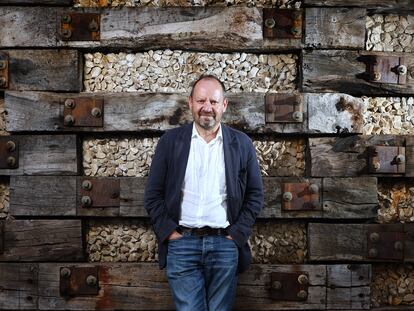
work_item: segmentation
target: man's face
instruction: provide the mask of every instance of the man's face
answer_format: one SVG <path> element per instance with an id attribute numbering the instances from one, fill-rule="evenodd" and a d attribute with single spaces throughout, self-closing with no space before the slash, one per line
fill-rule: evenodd
<path id="1" fill-rule="evenodd" d="M 189 107 L 194 119 L 195 123 L 205 130 L 210 130 L 215 128 L 220 122 L 223 114 L 226 110 L 228 103 L 224 96 L 220 83 L 213 79 L 203 79 L 196 84 L 193 92 L 193 96 L 189 98 Z"/>

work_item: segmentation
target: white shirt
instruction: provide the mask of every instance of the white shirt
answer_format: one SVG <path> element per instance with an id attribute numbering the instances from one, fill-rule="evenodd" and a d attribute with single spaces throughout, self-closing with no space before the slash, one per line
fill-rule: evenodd
<path id="1" fill-rule="evenodd" d="M 222 130 L 221 125 L 215 138 L 208 143 L 200 136 L 196 128 L 195 123 L 193 123 L 192 136 L 188 160 L 182 189 L 181 216 L 179 225 L 192 228 L 197 228 L 205 226 L 209 226 L 215 228 L 224 228 L 230 225 L 227 219 L 227 205 L 226 201 L 227 197 L 225 175 L 225 167 Z"/>

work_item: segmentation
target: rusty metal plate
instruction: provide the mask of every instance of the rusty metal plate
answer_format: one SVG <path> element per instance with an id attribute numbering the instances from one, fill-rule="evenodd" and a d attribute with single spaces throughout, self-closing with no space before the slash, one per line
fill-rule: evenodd
<path id="1" fill-rule="evenodd" d="M 287 273 L 283 272 L 273 272 L 271 274 L 270 295 L 271 299 L 276 300 L 299 301 L 305 301 L 308 296 L 308 290 L 309 276 L 307 272 L 291 272 Z"/>
<path id="2" fill-rule="evenodd" d="M 60 16 L 60 36 L 63 41 L 100 41 L 100 13 L 65 13 Z"/>
<path id="3" fill-rule="evenodd" d="M 0 219 L 0 254 L 3 254 L 4 252 L 4 221 L 1 221 Z"/>
<path id="4" fill-rule="evenodd" d="M 294 39 L 301 39 L 302 35 L 302 10 L 294 9 L 285 9 L 263 8 L 263 37 L 266 38 Z"/>
<path id="5" fill-rule="evenodd" d="M 64 100 L 64 127 L 102 127 L 103 125 L 104 106 L 102 98 L 86 97 L 80 97 L 76 98 L 68 98 Z"/>
<path id="6" fill-rule="evenodd" d="M 310 211 L 323 210 L 319 201 L 319 190 L 316 184 L 311 185 L 308 183 L 282 183 L 282 210 L 289 211 Z"/>
<path id="7" fill-rule="evenodd" d="M 19 144 L 17 139 L 10 136 L 0 136 L 0 169 L 17 169 L 19 166 Z"/>
<path id="8" fill-rule="evenodd" d="M 407 70 L 407 66 L 405 58 L 401 57 L 393 56 L 373 56 L 373 54 L 370 58 L 369 74 L 371 82 L 383 83 L 396 84 L 406 84 Z"/>
<path id="9" fill-rule="evenodd" d="M 386 173 L 401 174 L 405 173 L 405 147 L 393 146 L 373 146 L 368 148 L 368 157 L 369 161 L 368 165 L 370 173 Z"/>
<path id="10" fill-rule="evenodd" d="M 9 57 L 7 53 L 3 52 L 0 51 L 0 89 L 7 89 L 9 86 Z"/>
<path id="11" fill-rule="evenodd" d="M 82 267 L 71 266 L 67 267 L 60 267 L 60 294 L 63 296 L 94 295 L 97 295 L 99 291 L 98 267 Z"/>
<path id="12" fill-rule="evenodd" d="M 299 122 L 303 122 L 302 97 L 297 94 L 266 94 L 265 99 L 265 122 L 268 123 Z"/>
<path id="13" fill-rule="evenodd" d="M 120 207 L 120 179 L 116 178 L 82 178 L 78 186 L 80 197 L 79 196 L 80 207 L 86 208 L 89 207 Z M 89 197 L 90 201 L 87 199 L 84 197 Z"/>
<path id="14" fill-rule="evenodd" d="M 387 228 L 387 225 L 372 225 L 367 232 L 367 258 L 371 259 L 386 260 L 403 260 L 405 234 L 402 230 L 402 225 L 400 231 L 394 226 L 391 228 Z"/>

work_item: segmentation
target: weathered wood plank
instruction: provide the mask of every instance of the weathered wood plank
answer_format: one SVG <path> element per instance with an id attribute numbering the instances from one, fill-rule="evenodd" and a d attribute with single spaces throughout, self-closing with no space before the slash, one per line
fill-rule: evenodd
<path id="1" fill-rule="evenodd" d="M 99 293 L 95 296 L 77 296 L 66 299 L 59 294 L 59 272 L 61 267 L 75 265 L 71 263 L 58 264 L 53 263 L 39 263 L 39 309 L 44 310 L 52 309 L 57 310 L 66 309 L 77 310 L 117 309 L 128 310 L 170 310 L 174 308 L 165 272 L 159 270 L 157 264 L 140 263 L 74 264 L 79 267 L 94 266 L 98 267 Z M 255 264 L 246 272 L 239 276 L 235 310 L 326 310 L 327 277 L 339 280 L 344 278 L 345 282 L 337 281 L 338 285 L 345 289 L 360 290 L 361 286 L 346 282 L 356 273 L 342 265 L 329 266 L 323 265 L 259 265 Z M 270 273 L 275 272 L 296 272 L 299 271 L 307 272 L 309 276 L 309 291 L 308 299 L 303 302 L 278 301 L 270 299 Z M 362 271 L 357 274 L 368 278 L 364 282 L 370 282 L 370 265 L 356 265 L 355 269 Z M 369 294 L 358 300 L 364 300 L 365 304 L 369 303 Z M 333 268 L 327 272 L 328 266 Z"/>
<path id="2" fill-rule="evenodd" d="M 331 93 L 304 93 L 304 101 L 308 111 L 309 132 L 322 133 L 341 133 L 345 132 L 354 133 L 362 133 L 364 122 L 363 116 L 364 110 L 364 103 L 361 98 L 353 97 L 347 94 Z"/>
<path id="3" fill-rule="evenodd" d="M 7 119 L 7 128 L 8 132 L 32 131 L 49 131 L 54 132 L 77 131 L 135 131 L 144 130 L 161 131 L 170 129 L 189 122 L 193 119 L 188 108 L 188 99 L 186 94 L 157 93 L 135 94 L 109 93 L 97 93 L 92 95 L 88 93 L 68 93 L 64 94 L 41 92 L 29 92 L 7 91 L 5 95 L 5 106 L 8 112 Z M 307 128 L 307 117 L 303 123 L 265 123 L 264 95 L 255 93 L 242 93 L 238 94 L 228 94 L 229 106 L 223 117 L 223 122 L 233 127 L 244 131 L 257 133 L 264 132 L 277 132 L 284 133 L 305 132 Z M 63 103 L 66 98 L 86 97 L 93 96 L 104 100 L 103 128 L 81 127 L 65 127 L 63 123 Z M 305 117 L 307 110 L 304 106 Z"/>
<path id="4" fill-rule="evenodd" d="M 368 174 L 368 160 L 367 147 L 379 145 L 392 146 L 404 146 L 405 142 L 405 136 L 401 135 L 391 136 L 393 135 L 357 135 L 359 136 L 337 137 L 309 138 L 309 143 L 311 162 L 311 176 L 316 177 L 335 176 L 342 177 L 349 176 L 349 177 L 365 175 L 382 176 L 378 174 Z M 386 176 L 402 176 L 400 175 L 386 174 Z"/>
<path id="5" fill-rule="evenodd" d="M 321 48 L 350 48 L 363 49 L 365 42 L 365 33 L 366 29 L 365 24 L 366 10 L 358 8 L 306 8 L 305 27 L 306 31 L 305 40 L 306 47 Z"/>
<path id="6" fill-rule="evenodd" d="M 0 310 L 34 310 L 38 308 L 38 296 L 37 292 L 38 288 L 38 264 L 34 263 L 33 264 L 21 263 L 0 263 Z"/>
<path id="7" fill-rule="evenodd" d="M 337 260 L 348 261 L 367 261 L 376 262 L 380 261 L 385 262 L 399 261 L 412 262 L 414 259 L 414 252 L 412 249 L 414 245 L 414 240 L 413 235 L 414 229 L 413 225 L 393 224 L 380 225 L 374 224 L 338 224 L 308 223 L 308 255 L 310 261 L 333 261 Z M 385 259 L 381 254 L 376 258 L 368 255 L 368 234 L 369 230 L 374 230 L 379 233 L 384 232 L 399 232 L 403 238 L 404 234 L 406 239 L 402 238 L 403 246 L 402 252 L 394 251 L 393 242 L 388 242 L 380 237 L 380 243 L 386 247 L 387 256 Z M 400 255 L 399 260 L 397 256 L 391 257 L 391 255 Z"/>
<path id="8" fill-rule="evenodd" d="M 80 261 L 85 259 L 83 248 L 82 235 L 82 226 L 80 220 L 58 220 L 48 219 L 46 220 L 4 220 L 4 252 L 0 256 L 0 261 L 20 261 L 24 262 L 31 261 Z"/>
<path id="9" fill-rule="evenodd" d="M 376 52 L 362 51 L 328 50 L 324 51 L 316 50 L 304 50 L 303 55 L 302 68 L 303 76 L 302 83 L 303 91 L 308 92 L 340 92 L 355 95 L 377 95 L 400 94 L 414 94 L 414 56 L 409 53 L 396 53 Z M 369 82 L 367 78 L 367 60 L 366 55 L 375 55 L 402 56 L 406 57 L 408 71 L 407 76 L 407 81 L 405 85 L 390 84 Z"/>
<path id="10" fill-rule="evenodd" d="M 15 169 L 0 169 L 0 174 L 5 175 L 75 175 L 79 173 L 77 138 L 75 135 L 14 135 L 19 145 L 19 166 Z"/>
<path id="11" fill-rule="evenodd" d="M 412 11 L 414 7 L 414 0 L 367 0 L 363 1 L 355 0 L 304 0 L 303 2 L 304 6 L 342 7 L 361 7 L 365 8 L 372 9 L 379 12 L 403 12 Z"/>
<path id="12" fill-rule="evenodd" d="M 26 7 L 0 7 L 0 30 L 0 47 L 7 47 L 11 48 L 16 47 L 28 47 L 33 46 L 52 47 L 56 47 L 56 9 L 52 8 Z M 4 1 L 0 0 L 1 5 Z"/>
<path id="13" fill-rule="evenodd" d="M 58 91 L 79 92 L 82 87 L 82 61 L 81 54 L 76 50 L 2 50 L 9 55 L 9 90 L 23 90 Z"/>
<path id="14" fill-rule="evenodd" d="M 376 194 L 376 178 L 372 177 L 362 178 L 329 179 L 322 181 L 322 179 L 307 179 L 299 177 L 285 178 L 264 178 L 265 198 L 265 205 L 258 218 L 276 218 L 280 219 L 297 218 L 334 218 L 365 219 L 375 217 L 378 200 Z M 120 179 L 120 207 L 97 207 L 84 208 L 79 206 L 81 197 L 77 192 L 80 187 L 81 176 L 11 176 L 10 181 L 10 214 L 14 216 L 56 216 L 133 217 L 149 217 L 144 207 L 144 194 L 146 178 L 125 177 Z M 282 211 L 281 207 L 282 197 L 281 187 L 283 182 L 308 182 L 318 185 L 320 192 L 320 199 L 323 211 Z"/>
<path id="15" fill-rule="evenodd" d="M 378 201 L 377 188 L 377 177 L 359 177 L 357 178 L 323 178 L 322 194 L 323 198 L 323 209 L 325 218 L 339 218 L 343 219 L 348 218 L 376 218 L 377 216 Z"/>
<path id="16" fill-rule="evenodd" d="M 33 5 L 46 5 L 65 6 L 71 6 L 73 1 L 71 0 L 0 0 L 0 5 L 26 5 L 24 4 Z"/>
<path id="17" fill-rule="evenodd" d="M 414 177 L 414 136 L 411 135 L 406 137 L 406 172 L 405 176 L 408 177 Z"/>
<path id="18" fill-rule="evenodd" d="M 16 216 L 76 216 L 76 177 L 64 176 L 10 176 L 10 203 L 9 210 L 11 215 Z"/>

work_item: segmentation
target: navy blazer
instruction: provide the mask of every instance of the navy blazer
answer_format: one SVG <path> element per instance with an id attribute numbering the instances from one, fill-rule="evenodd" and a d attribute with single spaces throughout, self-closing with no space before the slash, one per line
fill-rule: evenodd
<path id="1" fill-rule="evenodd" d="M 159 265 L 161 269 L 165 267 L 168 247 L 168 237 L 178 226 L 180 215 L 182 194 L 181 190 L 185 174 L 190 148 L 193 123 L 185 125 L 168 131 L 160 138 L 154 155 L 145 189 L 144 205 L 151 219 L 152 226 L 157 237 L 159 257 Z M 227 217 L 230 224 L 228 233 L 231 235 L 239 250 L 238 272 L 246 271 L 251 262 L 251 251 L 247 242 L 257 215 L 260 213 L 264 200 L 262 180 L 255 150 L 250 138 L 246 134 L 221 124 L 222 128 L 227 196 Z"/>

